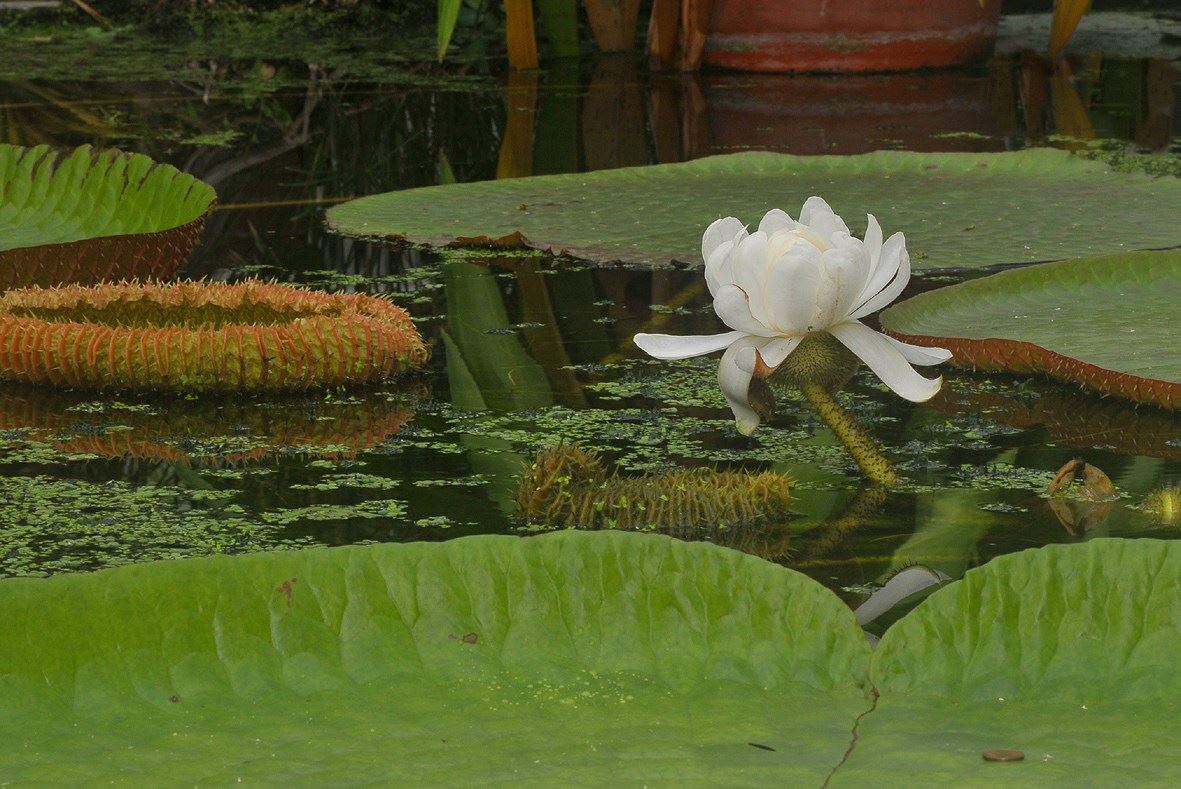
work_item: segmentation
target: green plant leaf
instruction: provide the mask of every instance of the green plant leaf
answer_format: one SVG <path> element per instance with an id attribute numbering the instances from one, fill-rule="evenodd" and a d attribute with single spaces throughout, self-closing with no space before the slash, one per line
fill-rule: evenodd
<path id="1" fill-rule="evenodd" d="M 921 774 L 929 784 L 1041 786 L 1083 782 L 1093 785 L 1168 785 L 1181 779 L 1173 735 L 1181 721 L 1181 674 L 1175 668 L 1181 644 L 1181 544 L 1169 541 L 1097 539 L 1081 545 L 1055 546 L 1002 556 L 936 593 L 886 632 L 873 658 L 872 677 L 882 696 L 874 712 L 861 719 L 858 745 L 832 785 L 892 784 Z M 981 753 L 992 748 L 1014 748 L 1026 753 L 1021 765 L 986 763 Z"/>
<path id="2" fill-rule="evenodd" d="M 195 244 L 216 197 L 212 187 L 167 165 L 159 164 L 142 155 L 110 150 L 97 152 L 87 145 L 65 154 L 44 146 L 29 148 L 0 144 L 0 289 L 31 285 L 51 286 L 65 282 L 89 284 L 104 280 L 171 277 Z"/>
<path id="3" fill-rule="evenodd" d="M 560 57 L 576 57 L 579 53 L 578 3 L 574 0 L 535 0 L 551 48 L 554 54 Z"/>
<path id="4" fill-rule="evenodd" d="M 1175 216 L 1181 203 L 1181 180 L 1113 172 L 1108 165 L 1059 151 L 1045 149 L 1003 153 L 927 154 L 885 151 L 858 156 L 799 156 L 755 152 L 705 158 L 686 163 L 422 188 L 366 197 L 329 209 L 328 224 L 346 234 L 400 239 L 432 245 L 506 245 L 527 246 L 601 262 L 666 264 L 672 261 L 700 265 L 701 232 L 718 216 L 733 215 L 754 226 L 768 208 L 782 207 L 795 215 L 808 195 L 823 195 L 858 234 L 864 229 L 866 212 L 875 213 L 887 233 L 904 230 L 915 268 L 977 267 L 1181 244 Z M 1137 205 L 1137 221 L 1122 223 L 1086 221 L 1109 211 L 1112 205 Z"/>
<path id="5" fill-rule="evenodd" d="M 441 63 L 444 59 L 458 21 L 459 13 L 463 4 L 463 0 L 437 0 L 437 58 Z"/>
<path id="6" fill-rule="evenodd" d="M 90 574 L 0 581 L 0 759 L 9 780 L 88 784 L 105 779 L 184 782 L 373 781 L 589 784 L 606 782 L 716 784 L 888 785 L 909 782 L 1034 785 L 1087 782 L 1172 784 L 1181 779 L 1172 741 L 1180 721 L 1181 676 L 1174 670 L 1181 639 L 1181 542 L 1103 539 L 1004 556 L 940 589 L 887 631 L 873 657 L 850 611 L 821 585 L 784 568 L 716 546 L 620 532 L 566 532 L 537 538 L 473 537 L 448 542 L 374 545 L 147 564 Z M 1002 747 L 1023 749 L 1027 761 L 1006 767 L 981 760 L 982 751 Z"/>
<path id="7" fill-rule="evenodd" d="M 363 546 L 142 565 L 92 574 L 0 582 L 0 700 L 0 757 L 7 778 L 74 783 L 112 778 L 181 781 L 377 781 L 601 783 L 610 779 L 632 782 L 818 782 L 845 750 L 853 718 L 869 705 L 863 679 L 869 654 L 848 608 L 808 578 L 733 551 L 646 535 L 569 532 L 537 538 L 475 537 L 445 543 Z"/>
<path id="8" fill-rule="evenodd" d="M 1013 372 L 1038 372 L 1098 391 L 1171 408 L 1181 408 L 1181 355 L 1176 353 L 1177 292 L 1181 292 L 1181 251 L 1131 253 L 1087 260 L 1055 262 L 1001 273 L 922 294 L 882 312 L 883 328 L 922 344 L 943 346 L 955 353 L 951 363 L 980 369 Z"/>

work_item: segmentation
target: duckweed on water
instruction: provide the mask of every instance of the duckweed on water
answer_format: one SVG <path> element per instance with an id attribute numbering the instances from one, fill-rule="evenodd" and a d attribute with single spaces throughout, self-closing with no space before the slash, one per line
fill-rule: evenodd
<path id="1" fill-rule="evenodd" d="M 217 511 L 227 496 L 151 486 L 140 486 L 114 481 L 100 484 L 79 480 L 62 480 L 44 476 L 0 478 L 0 576 L 38 575 L 88 570 L 140 561 L 267 550 L 310 544 L 310 538 L 282 536 L 268 523 Z"/>

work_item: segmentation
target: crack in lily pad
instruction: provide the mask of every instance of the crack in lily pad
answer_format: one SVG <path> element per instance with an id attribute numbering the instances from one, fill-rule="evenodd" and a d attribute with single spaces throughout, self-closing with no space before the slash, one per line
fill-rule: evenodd
<path id="1" fill-rule="evenodd" d="M 428 187 L 365 197 L 331 208 L 326 218 L 331 228 L 350 235 L 399 239 L 421 244 L 528 247 L 600 262 L 701 264 L 699 246 L 702 230 L 721 215 L 734 215 L 753 226 L 770 207 L 796 211 L 809 195 L 823 195 L 839 214 L 859 222 L 872 211 L 887 231 L 904 230 L 915 268 L 937 269 L 991 266 L 1181 244 L 1175 217 L 1181 202 L 1181 180 L 1115 171 L 1106 164 L 1056 150 L 1038 149 L 1014 152 L 930 154 L 884 151 L 856 156 L 799 156 L 758 152 L 704 158 L 685 163 Z M 1104 223 L 1085 219 L 1107 213 L 1111 205 L 1136 205 L 1136 222 Z"/>
<path id="2" fill-rule="evenodd" d="M 881 313 L 882 327 L 908 342 L 947 348 L 953 352 L 952 364 L 989 371 L 1043 374 L 1103 393 L 1168 408 L 1181 408 L 1181 355 L 1177 354 L 1177 295 L 1181 290 L 1181 251 L 1142 252 L 1077 261 L 1062 261 L 1009 271 L 920 294 Z"/>

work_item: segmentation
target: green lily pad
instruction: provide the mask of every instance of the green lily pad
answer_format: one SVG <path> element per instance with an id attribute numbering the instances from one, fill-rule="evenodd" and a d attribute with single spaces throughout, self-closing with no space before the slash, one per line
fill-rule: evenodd
<path id="1" fill-rule="evenodd" d="M 1063 261 L 1014 270 L 924 293 L 882 312 L 881 323 L 886 330 L 913 343 L 946 347 L 954 353 L 952 364 L 993 371 L 1041 373 L 1104 393 L 1171 408 L 1181 408 L 1181 354 L 1177 354 L 1177 294 L 1181 292 L 1181 251 L 1131 253 L 1087 260 Z"/>
<path id="2" fill-rule="evenodd" d="M 1102 539 L 1075 546 L 1055 546 L 1001 557 L 941 590 L 888 630 L 875 653 L 870 675 L 882 696 L 874 711 L 861 720 L 858 743 L 833 785 L 891 785 L 910 782 L 917 773 L 932 785 L 1122 785 L 1169 784 L 1181 779 L 1173 733 L 1181 720 L 1181 674 L 1176 671 L 1176 654 L 1181 645 L 1181 544 L 1163 541 Z M 996 748 L 1018 749 L 1026 755 L 1022 765 L 988 763 L 982 752 Z"/>
<path id="3" fill-rule="evenodd" d="M 1176 216 L 1181 207 L 1181 180 L 1113 171 L 1108 165 L 1056 150 L 1043 149 L 1014 152 L 929 154 L 886 151 L 857 156 L 799 156 L 754 152 L 704 158 L 686 163 L 429 187 L 365 197 L 329 209 L 327 220 L 332 229 L 354 236 L 395 238 L 421 244 L 527 246 L 595 261 L 658 264 L 677 262 L 699 265 L 702 230 L 718 216 L 733 215 L 755 226 L 766 210 L 778 206 L 794 214 L 810 194 L 824 196 L 857 234 L 863 231 L 866 212 L 875 213 L 886 232 L 905 231 L 914 268 L 977 267 L 1162 247 L 1181 243 Z M 1136 205 L 1136 222 L 1100 222 L 1093 218 L 1108 214 L 1112 205 Z"/>
<path id="4" fill-rule="evenodd" d="M 1166 783 L 1181 779 L 1168 739 L 1180 721 L 1181 678 L 1173 668 L 1181 643 L 1181 542 L 1104 540 L 1005 556 L 943 588 L 890 628 L 873 655 L 848 608 L 823 587 L 793 571 L 733 551 L 650 535 L 569 532 L 528 539 L 489 535 L 439 543 L 361 546 L 140 565 L 86 575 L 0 581 L 0 758 L 8 778 L 49 783 L 93 783 L 106 779 L 182 782 L 384 782 L 601 784 L 611 780 L 637 784 L 818 785 L 827 778 L 851 785 L 947 776 L 977 784 L 997 780 L 997 766 L 979 758 L 985 748 L 1026 749 L 1027 762 L 1002 768 L 1006 784 L 1115 777 L 1134 758 L 1130 779 Z"/>
<path id="5" fill-rule="evenodd" d="M 193 248 L 216 198 L 213 188 L 191 176 L 142 155 L 109 150 L 99 152 L 86 145 L 65 154 L 45 146 L 30 148 L 0 144 L 0 287 L 9 288 L 31 285 L 51 286 L 67 282 L 85 284 L 129 278 L 159 278 L 171 276 Z"/>
<path id="6" fill-rule="evenodd" d="M 0 758 L 6 776 L 58 783 L 90 783 L 102 777 L 149 781 L 348 782 L 597 784 L 612 779 L 636 784 L 678 778 L 722 783 L 815 782 L 847 749 L 850 721 L 869 704 L 864 680 L 869 652 L 847 607 L 808 578 L 740 553 L 658 537 L 608 533 L 565 533 L 526 540 L 503 536 L 468 538 L 441 544 L 384 545 L 142 565 L 87 575 L 0 582 Z"/>

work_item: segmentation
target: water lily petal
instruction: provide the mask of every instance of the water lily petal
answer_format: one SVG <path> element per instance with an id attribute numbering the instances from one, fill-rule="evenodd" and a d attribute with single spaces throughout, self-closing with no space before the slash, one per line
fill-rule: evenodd
<path id="1" fill-rule="evenodd" d="M 756 371 L 758 364 L 758 350 L 752 345 L 744 344 L 736 349 L 733 359 L 735 363 L 740 370 L 753 376 Z"/>
<path id="2" fill-rule="evenodd" d="M 863 304 L 850 314 L 850 319 L 858 319 L 884 308 L 896 299 L 909 283 L 911 272 L 909 255 L 905 248 L 905 241 L 903 233 L 899 232 L 892 235 L 884 244 L 878 270 L 874 272 L 872 280 L 866 287 L 862 294 L 866 299 Z M 893 278 L 881 289 L 875 293 L 873 289 L 883 276 L 883 271 L 891 271 Z M 897 266 L 893 263 L 896 254 Z"/>
<path id="3" fill-rule="evenodd" d="M 812 196 L 807 199 L 801 209 L 799 223 L 807 226 L 823 238 L 827 240 L 837 232 L 849 233 L 849 229 L 843 220 L 837 216 L 827 202 L 817 196 Z"/>
<path id="4" fill-rule="evenodd" d="M 721 287 L 715 295 L 713 304 L 715 312 L 722 321 L 732 329 L 738 331 L 759 336 L 771 336 L 775 334 L 774 330 L 768 327 L 753 317 L 746 292 L 737 286 L 731 284 Z"/>
<path id="5" fill-rule="evenodd" d="M 758 231 L 766 233 L 769 236 L 773 233 L 780 230 L 791 230 L 796 228 L 800 225 L 781 209 L 772 209 L 763 216 L 758 227 Z"/>
<path id="6" fill-rule="evenodd" d="M 931 398 L 941 388 L 942 378 L 928 379 L 918 374 L 899 350 L 887 336 L 875 331 L 855 320 L 850 320 L 831 327 L 828 331 L 861 359 L 882 381 L 901 397 L 916 402 L 922 402 Z"/>
<path id="7" fill-rule="evenodd" d="M 748 297 L 750 311 L 754 318 L 764 325 L 771 326 L 770 317 L 765 305 L 768 236 L 764 233 L 756 231 L 743 239 L 731 257 L 731 261 L 734 283 L 745 291 Z"/>
<path id="8" fill-rule="evenodd" d="M 710 224 L 703 235 L 701 248 L 703 261 L 708 262 L 714 250 L 723 243 L 734 240 L 739 234 L 745 231 L 745 225 L 735 217 L 726 217 L 716 220 Z"/>
<path id="9" fill-rule="evenodd" d="M 883 233 L 876 217 L 872 214 L 867 214 L 867 228 L 864 237 L 864 244 L 869 260 L 871 268 L 871 273 L 876 268 L 880 258 L 883 242 Z"/>
<path id="10" fill-rule="evenodd" d="M 745 332 L 733 331 L 716 335 L 672 335 L 639 333 L 634 336 L 634 342 L 642 350 L 654 358 L 665 360 L 676 360 L 705 355 L 728 347 L 744 336 Z"/>
<path id="11" fill-rule="evenodd" d="M 765 365 L 773 370 L 781 365 L 802 341 L 803 335 L 793 337 L 780 337 L 773 339 L 758 351 Z"/>
<path id="12" fill-rule="evenodd" d="M 744 435 L 750 435 L 760 422 L 759 416 L 749 404 L 748 394 L 753 373 L 753 351 L 767 344 L 770 341 L 764 338 L 743 337 L 730 346 L 723 355 L 719 363 L 718 374 L 719 385 L 735 417 L 737 430 Z M 741 367 L 738 361 L 741 357 L 744 363 Z"/>
<path id="13" fill-rule="evenodd" d="M 766 301 L 765 309 L 770 315 L 769 325 L 782 335 L 801 335 L 807 332 L 815 317 L 818 291 L 821 282 L 822 268 L 821 253 L 811 244 L 801 241 L 792 246 L 772 264 L 762 291 L 763 300 L 757 296 L 752 299 L 752 312 L 758 316 L 757 302 Z"/>
<path id="14" fill-rule="evenodd" d="M 733 284 L 733 279 L 731 254 L 737 241 L 725 241 L 713 250 L 705 263 L 705 278 L 711 296 L 715 296 L 720 288 Z M 745 237 L 745 230 L 737 239 Z"/>
<path id="15" fill-rule="evenodd" d="M 896 277 L 905 246 L 905 236 L 900 233 L 895 233 L 890 238 L 880 249 L 878 259 L 872 267 L 872 271 L 856 301 L 855 305 L 859 307 L 879 293 L 890 281 Z"/>
<path id="16" fill-rule="evenodd" d="M 822 256 L 823 261 L 821 282 L 817 292 L 814 316 L 814 330 L 821 330 L 834 323 L 844 320 L 853 307 L 864 285 L 868 267 L 862 243 L 846 236 L 851 241 L 856 241 L 856 246 L 844 244 L 824 252 Z"/>
<path id="17" fill-rule="evenodd" d="M 883 335 L 896 347 L 907 361 L 913 365 L 929 366 L 941 363 L 950 359 L 953 355 L 951 351 L 936 347 L 918 346 L 902 342 L 888 335 Z"/>

